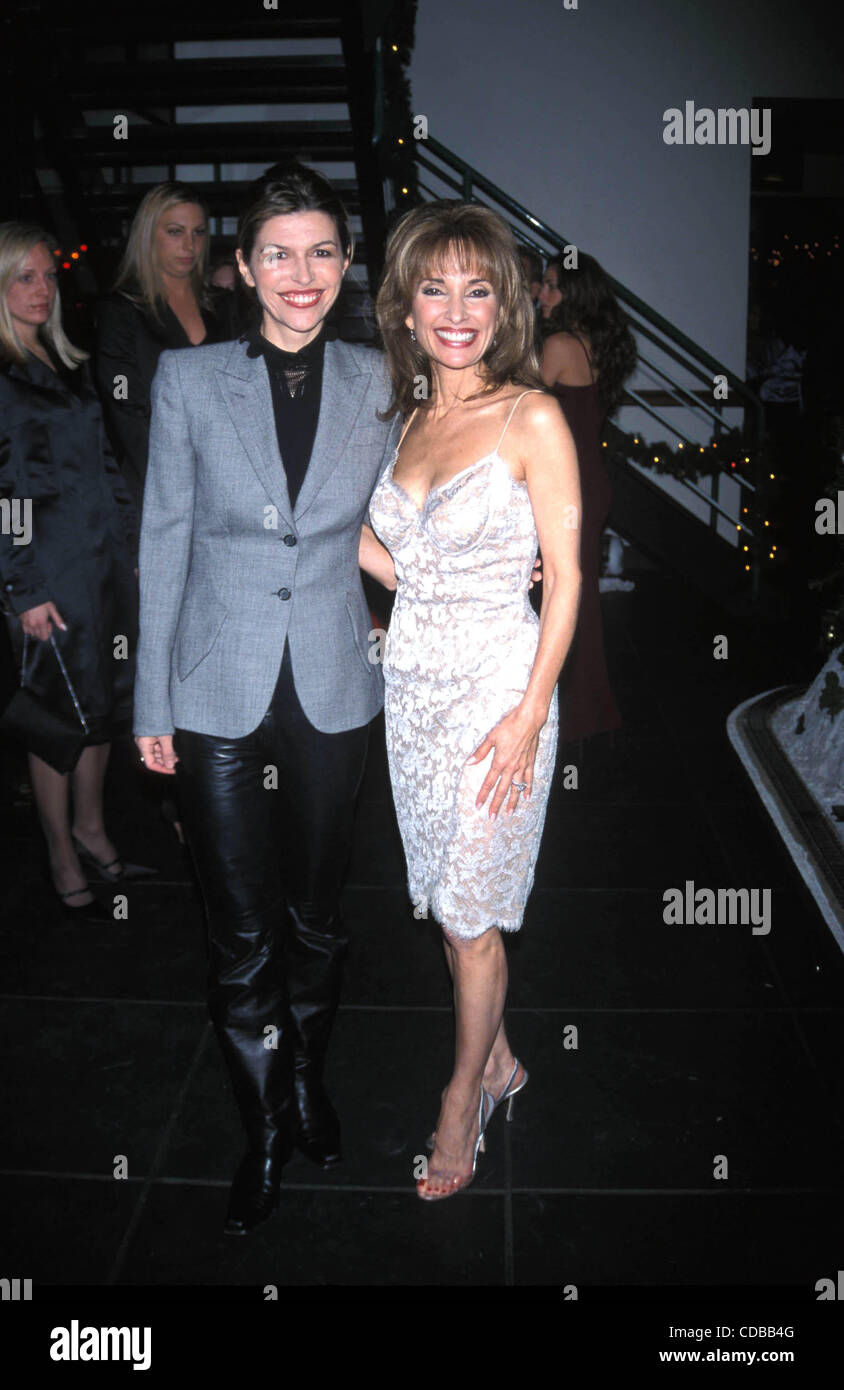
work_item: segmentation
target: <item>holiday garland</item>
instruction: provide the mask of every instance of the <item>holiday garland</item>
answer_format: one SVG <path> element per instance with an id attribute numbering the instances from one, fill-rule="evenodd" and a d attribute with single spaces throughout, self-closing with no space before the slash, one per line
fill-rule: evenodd
<path id="1" fill-rule="evenodd" d="M 718 473 L 739 474 L 755 480 L 762 471 L 764 449 L 751 452 L 738 429 L 712 436 L 707 444 L 679 443 L 674 448 L 665 440 L 647 442 L 637 433 L 626 433 L 610 420 L 605 429 L 605 444 L 610 454 L 632 461 L 644 468 L 682 480 L 698 481 L 702 477 L 713 476 Z"/>
<path id="2" fill-rule="evenodd" d="M 707 444 L 678 444 L 675 448 L 664 440 L 646 442 L 639 434 L 623 432 L 612 420 L 605 425 L 603 445 L 608 456 L 621 464 L 629 461 L 658 474 L 692 482 L 721 473 L 746 477 L 756 490 L 743 496 L 740 527 L 745 524 L 753 534 L 747 534 L 748 558 L 753 553 L 768 570 L 775 566 L 788 575 L 789 533 L 795 519 L 786 516 L 779 478 L 783 465 L 781 452 L 774 443 L 764 442 L 760 448 L 749 449 L 738 428 L 713 437 Z M 844 561 L 839 558 L 829 571 L 810 580 L 810 588 L 818 592 L 823 601 L 818 646 L 820 650 L 833 650 L 844 641 Z M 826 491 L 831 497 L 844 488 L 844 462 L 839 458 L 836 476 L 829 481 Z M 815 525 L 813 516 L 805 518 L 806 525 Z"/>
<path id="3" fill-rule="evenodd" d="M 406 72 L 414 44 L 416 0 L 394 5 L 384 24 L 381 37 L 382 127 L 380 149 L 382 173 L 392 184 L 394 206 L 400 213 L 419 202 L 413 131 L 413 112 L 410 83 Z"/>

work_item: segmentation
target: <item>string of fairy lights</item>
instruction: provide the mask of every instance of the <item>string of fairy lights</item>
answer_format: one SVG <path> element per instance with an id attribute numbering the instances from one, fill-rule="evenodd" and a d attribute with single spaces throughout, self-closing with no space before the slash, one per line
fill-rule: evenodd
<path id="1" fill-rule="evenodd" d="M 820 261 L 824 258 L 837 258 L 841 250 L 838 232 L 833 234 L 828 244 L 823 244 L 817 239 L 808 240 L 786 233 L 781 233 L 782 245 L 775 246 L 766 251 L 752 246 L 750 252 L 752 262 L 758 263 L 764 259 L 764 263 L 775 269 L 807 260 Z"/>
<path id="2" fill-rule="evenodd" d="M 747 477 L 763 497 L 766 489 L 760 489 L 760 482 L 776 483 L 776 473 L 765 467 L 764 450 L 750 452 L 738 429 L 726 432 L 704 444 L 688 444 L 679 440 L 674 448 L 667 441 L 647 442 L 637 434 L 624 432 L 613 421 L 605 427 L 609 438 L 602 441 L 602 447 L 621 460 L 631 460 L 642 467 L 660 474 L 666 474 L 678 480 L 697 482 L 700 478 L 732 473 Z M 750 532 L 749 508 L 743 504 L 740 514 L 748 520 L 735 522 L 736 531 L 748 536 L 748 540 L 740 542 L 742 550 L 748 557 L 744 565 L 745 575 L 751 576 L 753 554 L 769 566 L 779 559 L 777 543 L 773 541 L 774 523 L 770 518 L 762 516 L 758 519 L 759 532 Z"/>

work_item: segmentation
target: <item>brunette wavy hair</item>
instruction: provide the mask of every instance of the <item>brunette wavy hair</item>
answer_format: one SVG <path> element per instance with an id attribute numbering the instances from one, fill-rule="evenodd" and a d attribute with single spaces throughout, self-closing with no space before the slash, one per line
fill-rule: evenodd
<path id="1" fill-rule="evenodd" d="M 599 394 L 607 415 L 615 412 L 624 397 L 624 383 L 634 371 L 637 360 L 636 342 L 626 317 L 613 292 L 609 278 L 595 258 L 578 250 L 577 267 L 566 267 L 562 257 L 553 257 L 547 262 L 546 269 L 555 269 L 563 299 L 541 323 L 543 340 L 555 333 L 582 333 L 589 341 L 593 363 L 597 371 Z"/>
<path id="2" fill-rule="evenodd" d="M 421 375 L 433 385 L 429 360 L 419 343 L 412 340 L 405 321 L 421 281 L 455 263 L 465 273 L 470 271 L 490 282 L 500 304 L 494 339 L 483 359 L 484 386 L 475 396 L 489 394 L 512 382 L 544 390 L 534 343 L 534 315 L 514 237 L 500 217 L 482 205 L 440 199 L 412 209 L 403 216 L 388 239 L 383 279 L 376 300 L 376 313 L 394 393 L 383 418 L 389 419 L 398 412 L 405 418 L 416 405 L 423 410 L 430 406 L 432 395 L 418 401 L 413 388 Z"/>

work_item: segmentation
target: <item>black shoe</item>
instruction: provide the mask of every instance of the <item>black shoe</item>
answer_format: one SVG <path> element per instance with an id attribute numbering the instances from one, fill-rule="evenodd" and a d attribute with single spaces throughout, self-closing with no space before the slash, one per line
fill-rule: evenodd
<path id="1" fill-rule="evenodd" d="M 114 914 L 107 909 L 95 898 L 88 904 L 71 904 L 66 900 L 91 890 L 85 889 L 73 890 L 63 894 L 59 893 L 55 894 L 59 900 L 62 913 L 65 918 L 79 922 L 86 921 L 115 924 Z"/>
<path id="2" fill-rule="evenodd" d="M 245 1235 L 272 1215 L 279 1204 L 280 1195 L 279 1188 L 283 1168 L 290 1156 L 292 1145 L 288 1144 L 271 1154 L 253 1154 L 250 1150 L 243 1158 L 233 1179 L 224 1234 L 236 1236 Z"/>
<path id="3" fill-rule="evenodd" d="M 313 1162 L 328 1170 L 342 1161 L 341 1140 L 339 1120 L 320 1080 L 297 1072 L 295 1079 L 295 1094 L 299 1125 L 295 1146 Z"/>
<path id="4" fill-rule="evenodd" d="M 109 882 L 156 877 L 160 872 L 153 867 L 124 862 L 119 857 L 104 865 L 73 835 L 73 845 L 81 863 L 94 871 L 98 878 Z"/>

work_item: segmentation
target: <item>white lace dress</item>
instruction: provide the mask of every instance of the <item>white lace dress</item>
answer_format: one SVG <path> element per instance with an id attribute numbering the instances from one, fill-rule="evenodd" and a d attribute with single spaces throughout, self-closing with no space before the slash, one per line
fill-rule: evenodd
<path id="1" fill-rule="evenodd" d="M 531 799 L 520 798 L 515 814 L 489 818 L 490 795 L 479 809 L 474 803 L 493 756 L 469 767 L 465 764 L 486 735 L 524 696 L 537 649 L 539 624 L 527 598 L 538 542 L 527 486 L 514 480 L 499 452 L 512 410 L 495 450 L 430 492 L 421 511 L 392 477 L 398 452 L 382 476 L 370 502 L 371 525 L 393 558 L 399 583 L 384 652 L 386 738 L 394 801 L 407 861 L 409 892 L 418 918 L 431 913 L 454 937 L 475 938 L 493 926 L 509 931 L 519 930 L 533 880 L 555 760 L 558 724 L 556 690 L 540 736 Z"/>

